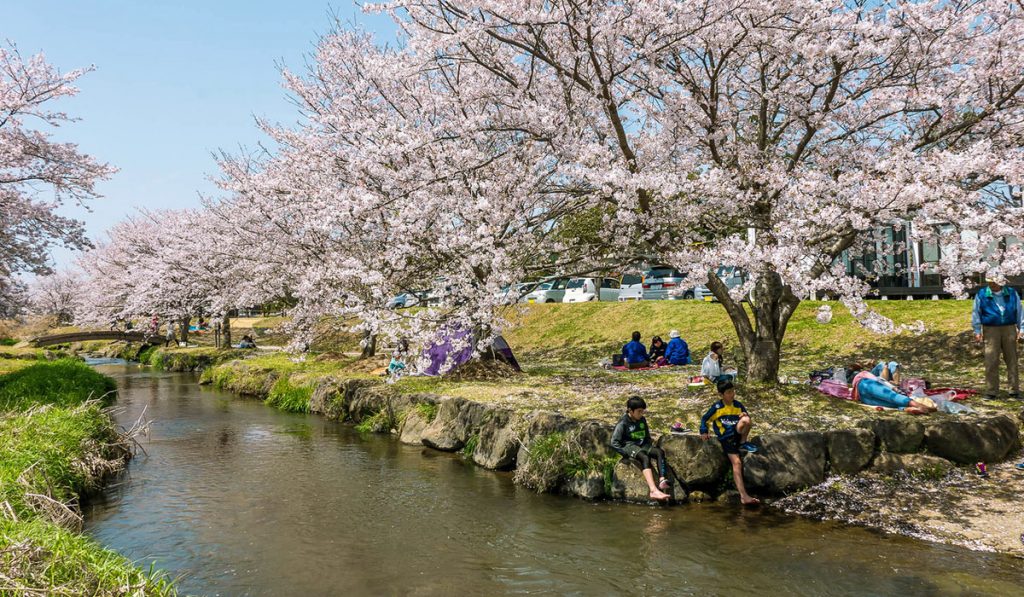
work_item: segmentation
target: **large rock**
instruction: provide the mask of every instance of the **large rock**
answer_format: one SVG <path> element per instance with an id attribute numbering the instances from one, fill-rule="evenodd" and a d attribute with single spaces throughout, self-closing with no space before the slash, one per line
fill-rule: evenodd
<path id="1" fill-rule="evenodd" d="M 382 385 L 365 380 L 351 379 L 344 382 L 344 394 L 347 405 L 348 417 L 355 422 L 359 422 L 368 417 L 373 416 L 388 408 L 391 392 Z"/>
<path id="2" fill-rule="evenodd" d="M 893 416 L 876 418 L 859 422 L 858 427 L 871 430 L 876 437 L 877 445 L 881 451 L 900 453 L 906 453 L 920 451 L 924 438 L 924 427 L 922 423 L 914 418 L 903 414 Z"/>
<path id="3" fill-rule="evenodd" d="M 567 494 L 590 500 L 596 500 L 605 496 L 605 481 L 603 473 L 591 472 L 584 475 L 579 475 L 568 478 L 562 488 L 562 491 Z"/>
<path id="4" fill-rule="evenodd" d="M 455 451 L 463 448 L 470 437 L 479 432 L 488 409 L 485 405 L 459 398 L 443 398 L 438 403 L 438 410 L 434 419 L 422 432 L 422 443 L 429 447 L 444 451 Z"/>
<path id="5" fill-rule="evenodd" d="M 329 419 L 336 420 L 343 420 L 347 411 L 347 404 L 344 386 L 336 379 L 328 377 L 321 380 L 317 383 L 310 400 L 310 412 L 322 415 Z"/>
<path id="6" fill-rule="evenodd" d="M 529 448 L 535 439 L 558 432 L 565 432 L 574 426 L 574 422 L 559 413 L 537 410 L 526 414 L 517 423 L 517 431 L 520 435 L 521 443 L 516 459 L 519 466 L 529 458 Z"/>
<path id="7" fill-rule="evenodd" d="M 399 440 L 403 443 L 413 445 L 423 445 L 423 433 L 430 423 L 425 415 L 418 408 L 412 408 L 406 412 L 402 420 L 401 427 L 399 433 Z"/>
<path id="8" fill-rule="evenodd" d="M 1019 427 L 1009 416 L 1000 415 L 992 417 L 982 418 L 937 420 L 929 422 L 925 432 L 925 442 L 929 452 L 960 464 L 968 464 L 978 462 L 1000 462 L 1019 444 Z"/>
<path id="9" fill-rule="evenodd" d="M 618 456 L 611 447 L 610 443 L 613 430 L 613 426 L 594 420 L 585 420 L 579 423 L 577 430 L 577 441 L 582 452 L 592 458 L 602 458 L 612 456 Z"/>
<path id="10" fill-rule="evenodd" d="M 665 452 L 667 462 L 678 480 L 687 487 L 701 486 L 717 484 L 730 468 L 728 461 L 721 447 L 720 442 L 713 438 L 709 440 L 702 440 L 698 434 L 665 434 L 659 440 L 658 445 Z"/>
<path id="11" fill-rule="evenodd" d="M 900 471 L 916 474 L 923 474 L 934 477 L 944 477 L 954 466 L 951 462 L 945 459 L 925 454 L 900 454 L 883 452 L 878 454 L 871 466 L 871 470 L 881 474 L 890 475 Z"/>
<path id="12" fill-rule="evenodd" d="M 627 501 L 638 502 L 651 502 L 650 491 L 642 472 L 636 465 L 624 459 L 615 465 L 612 475 L 611 497 Z M 682 502 L 686 500 L 686 490 L 678 483 L 674 483 L 668 492 L 676 502 Z"/>
<path id="13" fill-rule="evenodd" d="M 874 453 L 876 439 L 874 433 L 868 429 L 846 429 L 826 432 L 825 436 L 826 444 L 831 471 L 836 474 L 855 474 L 868 465 Z"/>
<path id="14" fill-rule="evenodd" d="M 744 457 L 744 481 L 749 491 L 761 490 L 773 493 L 783 493 L 793 491 L 814 485 L 823 481 L 825 472 L 825 438 L 821 432 L 804 432 L 773 434 L 767 434 L 752 441 L 760 450 Z"/>
<path id="15" fill-rule="evenodd" d="M 513 414 L 505 409 L 495 408 L 487 411 L 485 418 L 479 430 L 479 439 L 471 457 L 476 464 L 485 468 L 497 470 L 508 470 L 515 467 L 517 454 L 519 449 L 519 440 L 513 428 Z"/>

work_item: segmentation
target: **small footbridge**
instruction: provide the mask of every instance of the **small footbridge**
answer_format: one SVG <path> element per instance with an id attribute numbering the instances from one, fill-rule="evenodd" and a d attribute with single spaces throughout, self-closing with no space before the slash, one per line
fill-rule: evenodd
<path id="1" fill-rule="evenodd" d="M 37 347 L 49 346 L 70 343 L 108 340 L 148 344 L 155 344 L 164 340 L 160 337 L 137 331 L 82 331 L 76 332 L 35 337 L 28 343 Z"/>

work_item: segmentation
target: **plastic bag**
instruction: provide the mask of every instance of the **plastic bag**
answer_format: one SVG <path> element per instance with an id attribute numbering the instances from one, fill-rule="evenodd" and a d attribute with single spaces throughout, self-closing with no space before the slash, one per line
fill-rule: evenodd
<path id="1" fill-rule="evenodd" d="M 957 394 L 951 390 L 942 394 L 931 396 L 936 405 L 938 411 L 950 414 L 977 414 L 975 410 L 964 404 L 951 400 Z"/>

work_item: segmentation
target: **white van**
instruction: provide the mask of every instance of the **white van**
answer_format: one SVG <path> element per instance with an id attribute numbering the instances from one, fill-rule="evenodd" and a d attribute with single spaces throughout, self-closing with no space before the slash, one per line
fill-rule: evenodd
<path id="1" fill-rule="evenodd" d="M 564 303 L 574 303 L 596 301 L 616 301 L 620 293 L 620 282 L 614 278 L 572 278 L 568 282 L 563 300 Z"/>

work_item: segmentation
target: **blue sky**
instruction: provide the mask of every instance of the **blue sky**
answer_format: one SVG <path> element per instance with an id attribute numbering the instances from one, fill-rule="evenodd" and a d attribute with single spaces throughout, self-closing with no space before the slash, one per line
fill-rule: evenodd
<path id="1" fill-rule="evenodd" d="M 392 41 L 395 28 L 387 16 L 364 14 L 353 0 L 295 0 L 288 2 L 261 0 L 154 1 L 94 0 L 21 0 L 6 3 L 0 38 L 14 41 L 24 56 L 43 51 L 50 63 L 65 71 L 93 64 L 97 69 L 79 80 L 80 94 L 58 106 L 82 120 L 57 131 L 57 139 L 79 143 L 81 150 L 121 169 L 119 173 L 99 187 L 104 198 L 91 204 L 92 212 L 69 208 L 65 212 L 85 221 L 91 237 L 100 239 L 111 225 L 139 207 L 175 208 L 199 205 L 199 193 L 217 193 L 207 177 L 217 173 L 211 154 L 221 148 L 234 152 L 242 146 L 252 147 L 263 139 L 253 122 L 256 116 L 283 123 L 295 122 L 296 112 L 282 88 L 278 64 L 300 70 L 317 37 L 332 28 L 331 14 L 375 32 L 382 41 Z M 54 257 L 59 266 L 68 263 L 74 256 L 59 250 Z"/>

